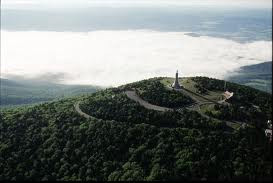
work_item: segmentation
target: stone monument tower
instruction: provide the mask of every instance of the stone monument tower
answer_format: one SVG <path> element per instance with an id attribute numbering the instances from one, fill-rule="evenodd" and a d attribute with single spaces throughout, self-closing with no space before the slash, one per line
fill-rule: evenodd
<path id="1" fill-rule="evenodd" d="M 175 89 L 181 89 L 181 87 L 178 80 L 178 71 L 177 69 L 175 80 L 173 84 L 172 83 L 172 88 Z"/>

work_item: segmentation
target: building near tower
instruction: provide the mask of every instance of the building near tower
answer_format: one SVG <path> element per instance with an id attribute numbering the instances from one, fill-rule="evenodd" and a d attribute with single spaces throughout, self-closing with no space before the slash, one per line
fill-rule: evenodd
<path id="1" fill-rule="evenodd" d="M 267 125 L 268 129 L 265 129 L 265 133 L 266 137 L 269 137 L 269 140 L 272 141 L 272 121 L 270 120 L 268 120 Z"/>

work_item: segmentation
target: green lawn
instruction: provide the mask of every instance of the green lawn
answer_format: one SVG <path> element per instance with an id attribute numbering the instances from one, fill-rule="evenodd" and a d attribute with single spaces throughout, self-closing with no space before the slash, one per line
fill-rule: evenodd
<path id="1" fill-rule="evenodd" d="M 195 93 L 197 93 L 197 88 L 195 86 L 196 82 L 194 82 L 190 77 L 187 77 L 183 78 L 179 78 L 179 82 L 184 88 L 189 90 Z M 209 92 L 205 95 L 199 94 L 209 99 L 216 101 L 222 100 L 223 96 L 221 91 L 207 91 Z M 161 83 L 165 85 L 165 86 L 169 86 L 174 82 L 174 78 L 165 78 L 161 80 Z M 190 94 L 192 98 L 194 98 L 201 102 L 205 102 L 208 101 L 204 99 L 195 95 L 191 94 Z"/>

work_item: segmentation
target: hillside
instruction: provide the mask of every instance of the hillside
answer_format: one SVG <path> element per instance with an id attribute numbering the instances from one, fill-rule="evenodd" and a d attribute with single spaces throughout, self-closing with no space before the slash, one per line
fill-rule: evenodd
<path id="1" fill-rule="evenodd" d="M 271 93 L 272 93 L 272 61 L 268 62 L 266 62 L 258 64 L 256 64 L 248 66 L 241 67 L 238 72 L 232 74 L 226 79 L 232 82 L 234 82 L 245 85 L 250 86 L 257 89 Z"/>
<path id="2" fill-rule="evenodd" d="M 272 176 L 272 169 L 271 146 L 263 131 L 267 119 L 272 119 L 272 95 L 246 86 L 228 82 L 227 86 L 229 90 L 235 93 L 234 97 L 225 101 L 222 97 L 224 81 L 205 77 L 179 78 L 184 89 L 180 91 L 174 91 L 168 87 L 173 82 L 173 78 L 165 78 L 161 77 L 145 80 L 121 86 L 117 88 L 109 88 L 89 95 L 73 97 L 29 107 L 2 110 L 0 117 L 0 180 L 236 180 L 240 179 L 249 180 L 270 180 Z M 140 98 L 147 103 L 140 102 Z M 239 116 L 236 112 L 240 112 Z"/>
<path id="3" fill-rule="evenodd" d="M 0 79 L 1 89 L 0 91 L 1 95 L 0 101 L 1 101 L 0 107 L 12 106 L 17 105 L 38 103 L 47 101 L 51 101 L 55 99 L 58 99 L 71 96 L 74 96 L 87 93 L 93 93 L 101 88 L 96 86 L 80 85 L 68 85 L 52 83 L 40 81 L 26 80 L 16 80 L 4 79 Z"/>

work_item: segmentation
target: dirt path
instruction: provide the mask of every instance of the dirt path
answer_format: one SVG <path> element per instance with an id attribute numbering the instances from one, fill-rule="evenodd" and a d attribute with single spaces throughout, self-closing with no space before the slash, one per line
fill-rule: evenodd
<path id="1" fill-rule="evenodd" d="M 135 92 L 136 91 L 125 91 L 125 93 L 127 96 L 129 98 L 137 102 L 144 107 L 148 109 L 164 112 L 167 111 L 173 111 L 173 109 L 165 107 L 163 107 L 151 104 L 149 102 L 145 101 L 138 96 Z"/>

